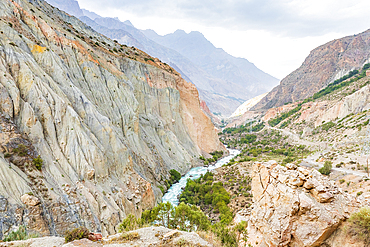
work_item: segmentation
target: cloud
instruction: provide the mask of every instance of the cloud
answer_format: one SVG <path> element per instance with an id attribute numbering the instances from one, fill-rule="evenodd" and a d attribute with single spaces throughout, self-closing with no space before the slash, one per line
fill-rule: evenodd
<path id="1" fill-rule="evenodd" d="M 130 0 L 79 0 L 80 6 L 88 6 L 94 10 L 100 10 L 106 12 L 113 9 L 120 9 L 125 12 L 147 17 L 175 19 L 187 21 L 191 20 L 210 27 L 221 27 L 239 31 L 246 30 L 263 30 L 283 36 L 290 37 L 318 36 L 330 32 L 345 33 L 352 30 L 355 25 L 358 30 L 363 30 L 368 28 L 369 16 L 367 12 L 370 8 L 370 1 L 366 0 L 359 0 L 357 1 L 347 0 L 236 0 L 138 0 L 134 1 Z"/>

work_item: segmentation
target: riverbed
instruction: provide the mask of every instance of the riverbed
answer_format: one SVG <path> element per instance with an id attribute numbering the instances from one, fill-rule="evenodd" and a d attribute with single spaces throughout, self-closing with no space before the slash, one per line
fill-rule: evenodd
<path id="1" fill-rule="evenodd" d="M 220 167 L 225 164 L 226 164 L 233 158 L 239 154 L 240 154 L 240 151 L 235 149 L 228 149 L 229 153 L 229 155 L 219 160 L 213 165 L 192 168 L 189 172 L 182 177 L 178 183 L 173 184 L 165 194 L 162 199 L 162 202 L 170 202 L 172 205 L 176 206 L 179 204 L 178 195 L 180 195 L 187 182 L 187 179 L 193 179 L 193 180 L 198 178 L 203 174 L 204 174 L 208 171 L 213 170 Z"/>

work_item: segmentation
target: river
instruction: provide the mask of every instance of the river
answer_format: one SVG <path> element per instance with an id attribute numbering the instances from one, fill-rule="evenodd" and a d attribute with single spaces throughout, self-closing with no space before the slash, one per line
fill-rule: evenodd
<path id="1" fill-rule="evenodd" d="M 193 179 L 193 180 L 198 178 L 203 174 L 204 174 L 208 171 L 213 170 L 220 167 L 225 164 L 226 164 L 233 158 L 239 154 L 241 152 L 238 150 L 232 149 L 228 149 L 229 153 L 229 155 L 219 160 L 213 165 L 192 168 L 189 172 L 182 177 L 178 183 L 173 184 L 165 194 L 162 199 L 162 202 L 169 202 L 173 205 L 176 206 L 179 204 L 178 195 L 180 195 L 183 190 L 182 187 L 183 189 L 186 185 L 187 181 L 188 178 Z"/>

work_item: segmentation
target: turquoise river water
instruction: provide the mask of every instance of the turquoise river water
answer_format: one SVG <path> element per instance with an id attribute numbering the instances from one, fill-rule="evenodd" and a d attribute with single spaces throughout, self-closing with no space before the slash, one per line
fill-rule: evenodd
<path id="1" fill-rule="evenodd" d="M 239 154 L 241 152 L 238 150 L 232 149 L 228 149 L 229 153 L 229 155 L 221 159 L 214 164 L 207 167 L 203 166 L 204 167 L 197 167 L 193 168 L 186 174 L 182 177 L 178 183 L 173 184 L 162 198 L 162 202 L 166 202 L 169 201 L 172 205 L 177 206 L 179 203 L 178 197 L 181 193 L 186 185 L 187 181 L 188 178 L 193 179 L 193 180 L 198 178 L 203 174 L 204 174 L 208 171 L 213 170 L 220 167 L 225 164 L 226 164 L 233 158 Z"/>

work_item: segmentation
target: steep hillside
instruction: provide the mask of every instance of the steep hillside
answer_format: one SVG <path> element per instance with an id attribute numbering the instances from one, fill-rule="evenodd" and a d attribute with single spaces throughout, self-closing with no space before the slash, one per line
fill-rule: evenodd
<path id="1" fill-rule="evenodd" d="M 201 109 L 196 87 L 186 81 L 171 67 L 137 49 L 118 44 L 96 32 L 79 20 L 39 0 L 0 1 L 0 109 L 1 113 L 0 150 L 0 238 L 10 230 L 12 226 L 24 224 L 29 230 L 43 234 L 62 234 L 67 229 L 83 225 L 94 231 L 100 231 L 104 234 L 116 232 L 115 226 L 129 213 L 140 215 L 142 210 L 153 206 L 163 193 L 157 187 L 168 183 L 170 169 L 175 169 L 182 173 L 199 163 L 198 157 L 202 154 L 222 149 L 213 125 Z"/>
<path id="2" fill-rule="evenodd" d="M 276 87 L 253 108 L 256 109 L 268 109 L 272 107 L 276 107 L 288 102 L 294 102 L 305 99 L 335 80 L 346 74 L 351 70 L 361 68 L 368 60 L 370 56 L 370 29 L 364 32 L 356 35 L 346 37 L 329 42 L 313 50 L 300 67 L 281 81 L 280 85 Z"/>

